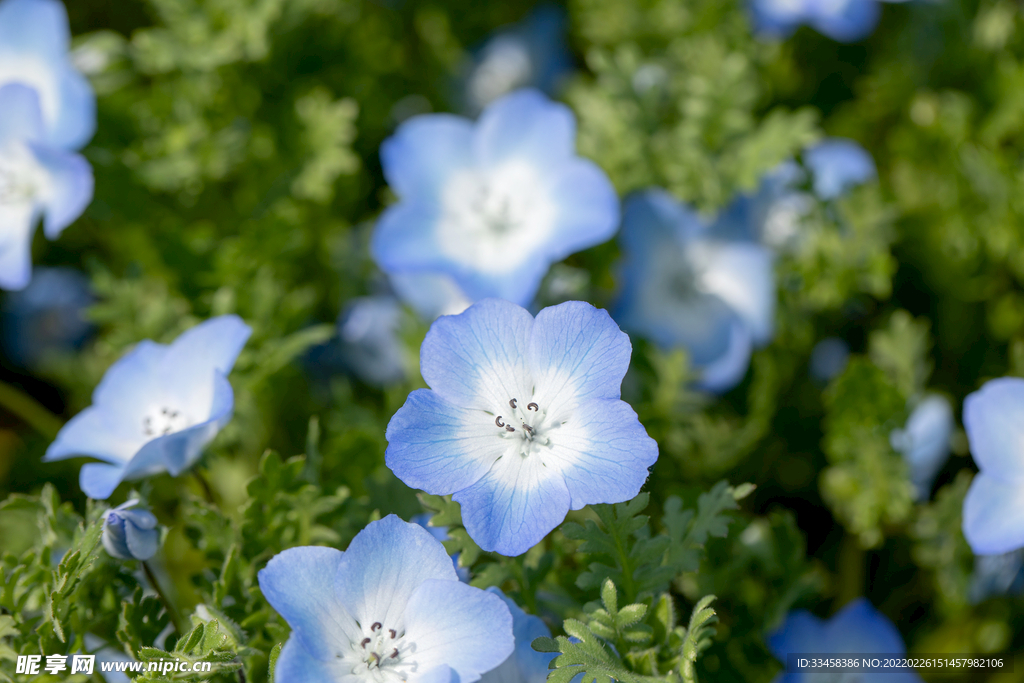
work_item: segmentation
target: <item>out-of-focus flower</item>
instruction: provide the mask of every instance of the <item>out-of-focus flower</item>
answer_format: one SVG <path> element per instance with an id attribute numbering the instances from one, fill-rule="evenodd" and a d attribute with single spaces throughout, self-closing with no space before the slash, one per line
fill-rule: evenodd
<path id="1" fill-rule="evenodd" d="M 813 348 L 810 359 L 810 374 L 816 380 L 826 383 L 843 371 L 848 363 L 850 352 L 849 347 L 845 341 L 837 337 L 831 337 L 820 340 Z"/>
<path id="2" fill-rule="evenodd" d="M 440 543 L 420 527 L 391 515 L 369 524 L 353 540 L 345 552 L 323 547 L 296 547 L 276 555 L 258 575 L 260 590 L 293 630 L 277 661 L 274 680 L 349 683 L 387 683 L 401 680 L 410 683 L 472 683 L 506 659 L 513 651 L 512 617 L 501 598 L 458 581 L 450 559 Z"/>
<path id="3" fill-rule="evenodd" d="M 507 605 L 512 615 L 515 644 L 515 651 L 500 665 L 482 676 L 481 683 L 544 683 L 547 679 L 550 661 L 557 655 L 553 653 L 544 653 L 533 650 L 532 643 L 537 637 L 551 637 L 550 630 L 539 617 L 528 614 L 496 587 L 491 587 L 486 590 L 501 598 Z"/>
<path id="4" fill-rule="evenodd" d="M 522 21 L 496 33 L 473 56 L 472 64 L 468 67 L 464 85 L 466 104 L 471 113 L 476 113 L 503 95 L 523 87 L 533 87 L 553 96 L 558 85 L 572 69 L 572 59 L 566 43 L 566 17 L 563 9 L 549 5 L 543 5 L 536 8 Z"/>
<path id="5" fill-rule="evenodd" d="M 450 276 L 469 301 L 498 296 L 523 306 L 530 303 L 550 265 L 579 250 L 604 242 L 614 234 L 619 218 L 619 200 L 607 176 L 596 165 L 575 155 L 575 120 L 571 111 L 534 90 L 522 90 L 505 96 L 488 106 L 477 122 L 438 113 L 409 118 L 380 148 L 385 177 L 400 201 L 386 210 L 377 223 L 370 248 L 376 261 L 387 275 L 438 274 Z"/>
<path id="6" fill-rule="evenodd" d="M 1024 547 L 1024 451 L 1020 446 L 1024 441 L 1024 378 L 1005 377 L 989 381 L 979 390 L 967 396 L 963 406 L 963 420 L 973 457 L 980 471 L 975 477 L 965 498 L 963 510 L 963 534 L 976 555 L 1001 554 Z"/>
<path id="7" fill-rule="evenodd" d="M 106 641 L 90 633 L 86 633 L 84 639 L 87 650 L 94 653 L 96 660 L 95 671 L 99 671 L 104 680 L 108 683 L 131 683 L 132 679 L 122 671 L 105 671 L 101 664 L 116 663 L 127 663 L 137 661 L 116 647 L 106 645 Z"/>
<path id="8" fill-rule="evenodd" d="M 351 301 L 339 320 L 339 334 L 341 342 L 341 357 L 347 369 L 353 374 L 369 384 L 383 387 L 402 381 L 405 375 L 402 344 L 399 337 L 402 315 L 402 306 L 393 296 L 380 295 L 360 298 Z"/>
<path id="9" fill-rule="evenodd" d="M 32 278 L 26 288 L 8 295 L 0 312 L 0 344 L 8 358 L 17 365 L 28 368 L 36 367 L 49 354 L 73 351 L 81 347 L 91 333 L 92 326 L 85 317 L 85 311 L 93 302 L 88 279 L 80 272 L 67 268 L 42 268 L 34 268 Z"/>
<path id="10" fill-rule="evenodd" d="M 1000 596 L 1012 593 L 1020 593 L 1024 587 L 1024 551 L 1017 550 L 996 555 L 975 555 L 974 569 L 968 589 L 968 597 L 972 604 L 976 604 L 990 597 Z"/>
<path id="11" fill-rule="evenodd" d="M 945 397 L 938 395 L 929 395 L 919 402 L 912 412 L 904 428 L 893 430 L 890 436 L 890 441 L 894 449 L 901 453 L 910 467 L 911 479 L 915 487 L 918 500 L 927 500 L 935 477 L 946 461 L 950 452 L 950 441 L 954 426 L 953 408 Z"/>
<path id="12" fill-rule="evenodd" d="M 66 11 L 62 3 L 57 0 L 1 0 L 0 5 L 0 87 L 10 84 L 19 84 L 32 90 L 37 94 L 41 110 L 41 129 L 38 141 L 50 149 L 77 150 L 90 140 L 95 130 L 96 116 L 95 96 L 88 82 L 73 66 L 69 55 L 70 33 Z M 0 111 L 9 105 L 0 104 Z"/>
<path id="13" fill-rule="evenodd" d="M 524 309 L 504 300 L 484 299 L 457 316 L 445 316 L 434 322 L 421 347 L 421 371 L 430 389 L 415 390 L 388 425 L 386 463 L 405 484 L 438 495 L 452 494 L 461 505 L 466 530 L 482 549 L 513 556 L 527 551 L 563 520 L 569 509 L 578 510 L 588 504 L 622 502 L 637 495 L 657 457 L 657 444 L 647 434 L 631 407 L 620 399 L 620 385 L 632 355 L 629 339 L 606 313 L 586 303 L 573 301 L 544 309 L 534 318 Z"/>
<path id="14" fill-rule="evenodd" d="M 93 394 L 93 403 L 65 425 L 48 449 L 44 461 L 52 461 L 83 455 L 97 457 L 105 462 L 84 464 L 80 474 L 80 487 L 89 497 L 106 500 L 121 481 L 135 479 L 166 471 L 176 476 L 190 467 L 199 457 L 205 447 L 231 418 L 234 405 L 233 390 L 226 377 L 252 331 L 238 316 L 228 315 L 207 320 L 182 334 L 169 346 L 145 340 L 111 366 Z"/>
<path id="15" fill-rule="evenodd" d="M 426 320 L 431 321 L 442 315 L 455 315 L 462 312 L 473 302 L 467 298 L 453 278 L 448 275 L 440 273 L 394 273 L 389 276 L 389 281 L 396 294 Z"/>
<path id="16" fill-rule="evenodd" d="M 55 240 L 64 229 L 80 216 L 93 198 L 93 178 L 91 168 L 82 156 L 52 147 L 45 141 L 40 97 L 33 89 L 20 84 L 10 84 L 0 87 L 0 288 L 18 290 L 24 288 L 31 280 L 31 240 L 37 222 L 42 216 L 45 236 Z M 0 76 L 4 64 L 0 55 Z"/>
<path id="17" fill-rule="evenodd" d="M 813 196 L 797 188 L 806 178 L 805 171 L 793 161 L 787 161 L 765 174 L 755 192 L 738 194 L 715 218 L 709 232 L 719 239 L 756 242 L 782 251 L 796 242 L 799 236 L 801 222 L 813 205 Z"/>
<path id="18" fill-rule="evenodd" d="M 814 192 L 822 199 L 829 200 L 837 198 L 850 188 L 876 178 L 877 172 L 874 161 L 869 153 L 854 141 L 843 138 L 829 138 L 806 150 L 804 154 L 805 163 L 812 173 Z"/>
<path id="19" fill-rule="evenodd" d="M 422 514 L 414 517 L 411 521 L 425 529 L 437 540 L 442 543 L 450 539 L 447 532 L 448 527 L 442 526 L 432 526 L 428 523 L 432 517 L 428 514 Z M 459 567 L 458 562 L 459 553 L 457 553 L 451 558 L 460 582 L 469 583 L 470 573 L 469 568 L 465 567 Z"/>
<path id="20" fill-rule="evenodd" d="M 789 654 L 900 654 L 905 654 L 906 650 L 901 635 L 891 622 L 864 598 L 858 598 L 845 606 L 829 620 L 822 620 L 803 610 L 792 611 L 779 629 L 768 637 L 768 645 L 771 652 L 780 661 L 786 664 Z M 774 683 L 812 683 L 822 678 L 823 674 L 814 673 L 782 672 L 774 679 Z M 921 683 L 921 679 L 915 671 L 894 671 L 886 674 L 885 680 L 894 683 Z"/>
<path id="21" fill-rule="evenodd" d="M 780 38 L 787 37 L 801 25 L 809 25 L 819 32 L 840 42 L 856 42 L 870 35 L 876 27 L 880 14 L 879 2 L 902 2 L 906 0 L 751 0 L 751 7 L 756 31 L 764 35 Z"/>
<path id="22" fill-rule="evenodd" d="M 104 523 L 102 537 L 103 546 L 111 556 L 126 560 L 146 560 L 155 555 L 159 547 L 160 535 L 156 517 L 149 510 L 135 507 L 141 502 L 135 498 L 117 507 L 107 510 L 104 514 Z"/>
<path id="23" fill-rule="evenodd" d="M 753 346 L 766 343 L 772 336 L 776 294 L 772 254 L 766 247 L 751 241 L 720 238 L 714 227 L 662 190 L 647 190 L 628 199 L 620 239 L 623 247 L 622 288 L 614 317 L 626 328 L 650 339 L 663 348 L 686 347 L 693 365 L 702 371 L 701 385 L 712 391 L 724 391 L 736 385 L 747 370 Z"/>

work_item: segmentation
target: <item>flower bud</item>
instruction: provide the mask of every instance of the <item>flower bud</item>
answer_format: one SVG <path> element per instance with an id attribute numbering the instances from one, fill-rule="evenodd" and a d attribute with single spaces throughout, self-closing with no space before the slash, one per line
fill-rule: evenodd
<path id="1" fill-rule="evenodd" d="M 110 555 L 117 558 L 127 560 L 131 559 L 146 560 L 152 557 L 158 549 L 160 540 L 160 531 L 157 527 L 157 518 L 147 509 L 130 509 L 139 504 L 139 500 L 133 499 L 117 507 L 106 511 L 102 539 L 103 545 Z"/>

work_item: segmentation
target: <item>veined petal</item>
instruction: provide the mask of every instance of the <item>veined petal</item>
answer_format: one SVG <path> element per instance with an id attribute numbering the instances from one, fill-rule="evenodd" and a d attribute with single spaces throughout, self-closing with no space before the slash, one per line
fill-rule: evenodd
<path id="1" fill-rule="evenodd" d="M 535 319 L 529 345 L 529 366 L 537 388 L 535 399 L 549 405 L 570 406 L 584 400 L 600 398 L 619 399 L 622 380 L 629 366 L 632 348 L 628 337 L 604 310 L 595 308 L 587 302 L 572 301 L 543 309 Z"/>
<path id="2" fill-rule="evenodd" d="M 302 640 L 293 632 L 279 653 L 274 672 L 274 680 L 284 683 L 290 682 L 299 683 L 365 683 L 364 678 L 351 674 L 351 664 L 336 658 L 321 659 L 313 656 L 304 648 Z"/>
<path id="3" fill-rule="evenodd" d="M 546 466 L 538 453 L 525 458 L 513 453 L 495 463 L 491 470 L 475 484 L 453 495 L 453 499 L 461 504 L 463 520 L 468 533 L 481 548 L 508 556 L 520 555 L 539 542 L 564 519 L 570 506 L 571 496 L 558 466 Z"/>
<path id="4" fill-rule="evenodd" d="M 413 672 L 408 679 L 408 683 L 460 683 L 458 676 L 447 664 L 441 664 L 425 671 L 423 673 Z"/>
<path id="5" fill-rule="evenodd" d="M 410 597 L 406 611 L 406 637 L 416 644 L 414 656 L 418 669 L 428 671 L 440 665 L 447 665 L 457 673 L 460 683 L 471 683 L 479 679 L 482 674 L 496 667 L 513 653 L 514 643 L 511 613 L 500 597 L 455 581 L 427 580 L 417 587 Z"/>
<path id="6" fill-rule="evenodd" d="M 407 604 L 417 587 L 426 580 L 437 579 L 460 585 L 451 560 L 441 544 L 419 525 L 406 522 L 394 515 L 389 515 L 383 519 L 372 522 L 356 535 L 339 562 L 335 585 L 336 595 L 349 614 L 362 623 L 369 624 L 376 621 L 399 630 L 405 623 Z"/>
<path id="7" fill-rule="evenodd" d="M 382 143 L 380 153 L 384 175 L 389 185 L 404 200 L 419 200 L 434 201 L 439 195 L 439 189 L 453 172 L 473 166 L 473 123 L 465 118 L 448 114 L 427 114 L 413 117 L 401 124 L 393 135 Z"/>
<path id="8" fill-rule="evenodd" d="M 605 172 L 590 160 L 575 157 L 553 172 L 551 179 L 551 197 L 557 197 L 558 216 L 555 223 L 556 229 L 551 236 L 549 257 L 552 262 L 557 262 L 578 251 L 603 243 L 612 238 L 618 229 L 620 221 L 620 205 L 618 195 Z"/>
<path id="9" fill-rule="evenodd" d="M 573 158 L 575 147 L 575 119 L 569 108 L 548 98 L 537 90 L 523 89 L 504 96 L 487 107 L 478 121 L 474 143 L 475 157 L 483 168 L 492 168 L 513 159 L 523 159 L 542 169 L 548 169 Z"/>
<path id="10" fill-rule="evenodd" d="M 48 192 L 41 198 L 44 208 L 44 233 L 48 239 L 56 239 L 64 229 L 80 217 L 92 200 L 94 185 L 92 169 L 88 162 L 80 155 L 61 151 L 33 144 L 32 150 L 39 164 L 49 174 Z"/>
<path id="11" fill-rule="evenodd" d="M 132 430 L 125 421 L 113 412 L 94 405 L 83 410 L 62 427 L 53 443 L 49 446 L 42 461 L 49 462 L 80 456 L 92 456 L 123 467 L 145 443 L 140 430 Z"/>
<path id="12" fill-rule="evenodd" d="M 428 385 L 443 398 L 454 405 L 491 411 L 503 408 L 510 399 L 530 395 L 533 384 L 527 362 L 528 345 L 534 320 L 526 310 L 510 302 L 496 299 L 486 299 L 476 303 L 460 315 L 441 317 L 432 325 L 421 347 L 421 372 Z"/>
<path id="13" fill-rule="evenodd" d="M 272 558 L 258 574 L 260 590 L 274 609 L 282 616 L 292 629 L 292 636 L 288 643 L 295 641 L 307 657 L 330 661 L 349 650 L 351 643 L 359 638 L 359 632 L 354 619 L 336 595 L 335 586 L 344 553 L 331 548 L 306 546 L 288 549 Z M 305 679 L 281 677 L 281 681 Z"/>
<path id="14" fill-rule="evenodd" d="M 506 441 L 500 437 L 500 428 L 496 427 L 493 416 L 481 410 L 459 408 L 445 401 L 434 391 L 421 389 L 412 392 L 403 406 L 395 413 L 387 427 L 386 465 L 408 486 L 439 495 L 451 494 L 475 483 L 490 469 L 491 465 L 510 448 Z"/>
<path id="15" fill-rule="evenodd" d="M 975 554 L 983 555 L 1004 553 L 1024 546 L 1024 484 L 1018 480 L 1007 481 L 982 471 L 974 479 L 964 500 L 962 529 L 965 537 Z"/>
<path id="16" fill-rule="evenodd" d="M 1024 482 L 1024 378 L 1004 377 L 987 382 L 982 388 L 966 397 L 963 406 L 963 420 L 972 455 L 979 468 L 988 475 L 1004 481 Z"/>
<path id="17" fill-rule="evenodd" d="M 562 475 L 571 498 L 571 509 L 578 510 L 589 504 L 623 502 L 636 496 L 647 479 L 648 469 L 658 458 L 658 444 L 648 436 L 632 408 L 625 402 L 615 399 L 596 399 L 579 404 L 574 411 L 573 418 L 551 432 L 551 449 L 539 453 L 548 469 L 554 469 Z"/>

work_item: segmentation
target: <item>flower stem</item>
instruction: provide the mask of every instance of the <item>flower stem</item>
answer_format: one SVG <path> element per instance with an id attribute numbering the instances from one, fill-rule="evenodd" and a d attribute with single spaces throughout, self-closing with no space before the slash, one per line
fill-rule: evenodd
<path id="1" fill-rule="evenodd" d="M 147 561 L 141 561 L 144 572 L 151 586 L 162 602 L 179 637 L 185 634 L 181 627 L 181 623 L 178 616 L 177 612 L 160 585 Z"/>
<path id="2" fill-rule="evenodd" d="M 50 439 L 55 437 L 63 425 L 61 420 L 23 391 L 9 384 L 0 381 L 0 407 L 4 408 L 19 418 L 42 435 Z"/>
<path id="3" fill-rule="evenodd" d="M 196 479 L 204 493 L 207 502 L 211 504 L 215 504 L 215 499 L 213 491 L 209 483 L 206 478 L 198 468 L 194 468 L 190 471 L 195 479 Z"/>

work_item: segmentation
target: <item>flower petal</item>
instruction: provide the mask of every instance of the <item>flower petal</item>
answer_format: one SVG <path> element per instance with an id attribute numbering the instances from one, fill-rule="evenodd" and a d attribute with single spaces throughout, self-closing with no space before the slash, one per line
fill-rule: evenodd
<path id="1" fill-rule="evenodd" d="M 415 643 L 414 661 L 419 669 L 428 671 L 439 665 L 447 665 L 455 671 L 461 683 L 471 683 L 479 679 L 482 674 L 496 667 L 514 652 L 514 642 L 511 615 L 507 606 L 498 596 L 458 582 L 426 580 L 410 596 L 406 610 L 406 638 Z"/>
<path id="2" fill-rule="evenodd" d="M 96 127 L 96 97 L 88 80 L 66 63 L 57 73 L 57 88 L 60 105 L 56 112 L 56 119 L 50 123 L 49 143 L 58 148 L 72 150 L 79 150 L 88 143 L 94 135 Z"/>
<path id="3" fill-rule="evenodd" d="M 810 9 L 809 23 L 822 33 L 840 42 L 855 42 L 861 40 L 871 34 L 878 22 L 880 15 L 880 8 L 876 1 L 863 1 L 857 2 L 848 2 L 840 3 L 842 9 L 838 11 L 833 8 L 836 3 L 814 3 Z M 821 5 L 822 9 L 818 9 L 815 5 Z"/>
<path id="4" fill-rule="evenodd" d="M 393 135 L 381 144 L 380 153 L 384 175 L 390 187 L 404 200 L 437 201 L 440 195 L 440 188 L 452 173 L 472 165 L 473 123 L 465 118 L 448 114 L 428 114 L 413 117 L 402 123 Z"/>
<path id="5" fill-rule="evenodd" d="M 558 214 L 556 229 L 550 237 L 548 257 L 553 262 L 557 262 L 576 252 L 605 242 L 613 237 L 620 225 L 620 205 L 618 195 L 608 177 L 601 168 L 587 159 L 574 158 L 557 169 L 551 179 L 550 195 L 556 199 Z"/>
<path id="6" fill-rule="evenodd" d="M 124 466 L 119 464 L 93 463 L 87 463 L 80 469 L 80 488 L 88 497 L 98 500 L 105 500 L 111 495 L 124 478 Z"/>
<path id="7" fill-rule="evenodd" d="M 336 658 L 320 659 L 313 656 L 303 647 L 303 641 L 293 632 L 280 651 L 275 667 L 274 681 L 301 683 L 365 683 L 364 679 L 351 673 L 351 666 Z"/>
<path id="8" fill-rule="evenodd" d="M 1024 482 L 1024 378 L 1005 377 L 989 381 L 979 390 L 965 397 L 963 408 L 963 420 L 974 459 L 980 469 L 990 476 L 1007 481 Z"/>
<path id="9" fill-rule="evenodd" d="M 906 650 L 902 636 L 890 620 L 881 613 L 866 598 L 857 598 L 846 605 L 830 619 L 825 628 L 825 638 L 830 652 L 851 653 L 883 653 L 904 654 Z"/>
<path id="10" fill-rule="evenodd" d="M 819 143 L 804 153 L 804 161 L 811 170 L 814 178 L 813 185 L 815 193 L 823 199 L 834 199 L 844 193 L 848 188 L 875 178 L 877 174 L 874 162 L 870 154 L 853 140 L 842 138 L 830 138 Z"/>
<path id="11" fill-rule="evenodd" d="M 496 299 L 486 299 L 476 303 L 460 315 L 441 317 L 433 323 L 421 347 L 421 372 L 427 384 L 443 398 L 454 405 L 491 411 L 503 408 L 510 399 L 530 395 L 533 384 L 527 364 L 529 341 L 534 320 L 526 310 L 510 302 Z"/>
<path id="12" fill-rule="evenodd" d="M 1024 485 L 1019 481 L 1002 480 L 983 471 L 976 475 L 964 500 L 962 529 L 965 537 L 975 554 L 998 554 L 1024 547 Z"/>
<path id="13" fill-rule="evenodd" d="M 441 315 L 456 315 L 462 312 L 472 304 L 451 276 L 441 273 L 389 273 L 388 278 L 395 293 L 415 310 L 425 320 L 432 321 Z"/>
<path id="14" fill-rule="evenodd" d="M 753 344 L 749 328 L 737 319 L 731 326 L 728 344 L 719 357 L 711 361 L 701 370 L 699 385 L 706 390 L 717 393 L 727 391 L 735 386 L 743 379 L 749 366 L 753 348 Z"/>
<path id="15" fill-rule="evenodd" d="M 549 671 L 549 663 L 557 655 L 533 650 L 532 641 L 539 637 L 551 637 L 550 631 L 544 622 L 538 617 L 528 614 L 496 587 L 489 587 L 487 591 L 501 598 L 509 608 L 513 621 L 513 630 L 515 642 L 515 652 L 496 668 L 484 674 L 481 679 L 481 683 L 545 683 Z"/>
<path id="16" fill-rule="evenodd" d="M 29 202 L 10 205 L 0 205 L 0 288 L 11 290 L 20 290 L 27 286 L 31 278 L 31 237 L 38 217 L 34 206 Z"/>
<path id="17" fill-rule="evenodd" d="M 184 332 L 169 346 L 159 368 L 159 384 L 165 393 L 178 399 L 190 407 L 194 414 L 205 418 L 210 413 L 214 392 L 214 375 L 219 372 L 225 377 L 229 375 L 239 354 L 252 333 L 252 329 L 237 315 L 226 315 L 208 319 Z"/>
<path id="18" fill-rule="evenodd" d="M 806 610 L 797 610 L 789 613 L 780 628 L 768 636 L 767 640 L 768 648 L 778 660 L 785 663 L 789 654 L 820 652 L 827 652 L 828 644 L 824 642 L 824 622 Z"/>
<path id="19" fill-rule="evenodd" d="M 489 472 L 472 486 L 453 495 L 453 499 L 461 504 L 463 520 L 468 533 L 481 548 L 508 556 L 521 555 L 539 542 L 564 519 L 569 509 L 571 498 L 566 483 L 557 467 L 545 465 L 541 457 L 536 454 L 523 458 L 513 452 L 495 463 Z"/>
<path id="20" fill-rule="evenodd" d="M 66 11 L 62 3 L 57 0 L 6 0 L 0 6 L 0 45 L 3 51 L 8 51 L 19 55 L 30 54 L 45 61 L 58 63 L 65 60 L 70 42 L 70 32 Z"/>
<path id="21" fill-rule="evenodd" d="M 129 520 L 124 524 L 126 545 L 129 550 L 132 557 L 139 560 L 145 560 L 150 558 L 155 555 L 159 547 L 160 533 L 152 527 L 148 529 L 141 529 Z"/>
<path id="22" fill-rule="evenodd" d="M 0 84 L 0 146 L 10 141 L 29 142 L 39 140 L 43 135 L 43 118 L 38 93 L 33 89 L 21 83 Z"/>
<path id="23" fill-rule="evenodd" d="M 394 415 L 388 425 L 385 437 L 388 441 L 385 463 L 406 485 L 438 495 L 447 495 L 467 487 L 479 480 L 508 449 L 507 442 L 500 435 L 491 415 L 480 410 L 472 410 L 456 407 L 440 398 L 436 392 L 422 389 L 411 392 L 405 404 Z"/>
<path id="24" fill-rule="evenodd" d="M 100 407 L 128 421 L 132 421 L 142 435 L 142 418 L 152 396 L 158 393 L 157 370 L 168 350 L 167 346 L 143 339 L 129 352 L 116 361 L 107 371 L 93 393 L 93 407 Z"/>
<path id="25" fill-rule="evenodd" d="M 474 143 L 475 158 L 485 168 L 491 168 L 513 159 L 525 160 L 541 169 L 550 169 L 574 157 L 575 145 L 575 119 L 568 107 L 549 99 L 537 90 L 523 89 L 504 96 L 487 107 L 478 121 Z"/>
<path id="26" fill-rule="evenodd" d="M 693 246 L 695 261 L 703 265 L 703 271 L 698 275 L 700 291 L 718 296 L 730 306 L 750 328 L 754 342 L 758 344 L 766 343 L 771 337 L 774 324 L 776 294 L 772 253 L 760 245 L 748 243 L 702 242 Z"/>
<path id="27" fill-rule="evenodd" d="M 134 431 L 127 428 L 127 423 L 113 412 L 94 405 L 83 410 L 62 427 L 55 440 L 48 448 L 42 461 L 47 462 L 85 455 L 95 457 L 120 466 L 127 464 L 144 443 L 140 428 Z"/>
<path id="28" fill-rule="evenodd" d="M 451 668 L 447 664 L 442 664 L 420 673 L 413 672 L 409 676 L 408 683 L 460 683 L 459 678 Z"/>
<path id="29" fill-rule="evenodd" d="M 49 175 L 49 189 L 46 196 L 42 198 L 45 212 L 44 225 L 44 234 L 51 240 L 56 239 L 64 229 L 80 217 L 92 200 L 94 185 L 93 173 L 90 165 L 81 155 L 39 146 L 33 144 L 32 150 L 36 159 Z"/>
<path id="30" fill-rule="evenodd" d="M 371 240 L 370 249 L 372 257 L 383 271 L 389 274 L 445 273 L 452 269 L 449 257 L 441 253 L 436 234 L 436 227 L 438 220 L 438 210 L 435 206 L 413 201 L 404 201 L 387 208 L 377 221 Z"/>
<path id="31" fill-rule="evenodd" d="M 406 522 L 394 515 L 389 515 L 383 519 L 372 522 L 356 535 L 339 562 L 335 586 L 338 599 L 354 618 L 365 624 L 380 622 L 387 628 L 401 629 L 410 597 L 419 585 L 429 579 L 447 580 L 457 584 L 458 579 L 450 558 L 442 545 L 420 526 Z"/>
<path id="32" fill-rule="evenodd" d="M 345 554 L 332 548 L 306 546 L 288 549 L 273 557 L 258 574 L 260 590 L 274 609 L 282 616 L 292 629 L 292 638 L 306 655 L 325 660 L 333 660 L 341 653 L 347 653 L 351 643 L 360 637 L 355 621 L 336 594 L 335 587 L 341 562 Z M 283 677 L 279 680 L 305 680 L 302 678 Z"/>
<path id="33" fill-rule="evenodd" d="M 578 510 L 589 504 L 623 502 L 636 496 L 648 477 L 648 469 L 658 458 L 658 445 L 648 434 L 630 405 L 617 399 L 597 399 L 580 404 L 574 412 L 573 418 L 551 432 L 551 449 L 539 453 L 548 469 L 554 469 L 562 475 L 571 498 L 571 509 Z"/>

